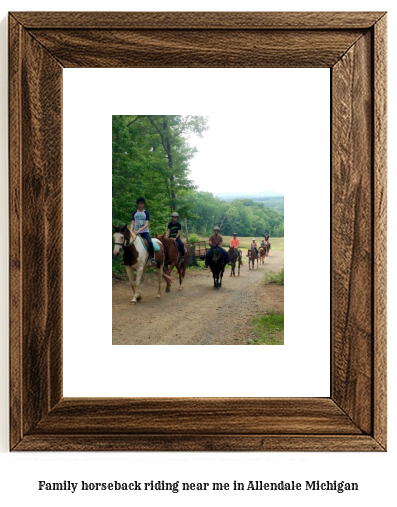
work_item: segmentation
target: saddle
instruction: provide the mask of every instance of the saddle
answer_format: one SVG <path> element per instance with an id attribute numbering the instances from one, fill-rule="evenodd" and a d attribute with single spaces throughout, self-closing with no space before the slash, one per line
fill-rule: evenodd
<path id="1" fill-rule="evenodd" d="M 147 240 L 143 238 L 139 233 L 138 235 L 142 243 L 146 250 L 147 252 L 148 250 L 148 244 Z M 153 245 L 154 249 L 154 252 L 156 252 L 160 250 L 160 247 L 156 240 L 152 240 Z"/>

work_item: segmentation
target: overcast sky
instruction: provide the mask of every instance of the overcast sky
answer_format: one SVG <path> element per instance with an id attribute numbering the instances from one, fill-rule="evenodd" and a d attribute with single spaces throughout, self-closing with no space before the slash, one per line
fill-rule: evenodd
<path id="1" fill-rule="evenodd" d="M 277 140 L 277 132 L 269 132 L 270 119 L 263 116 L 246 115 L 226 116 L 212 115 L 208 117 L 209 130 L 204 133 L 202 139 L 195 135 L 190 137 L 190 143 L 199 149 L 194 158 L 190 161 L 191 177 L 198 186 L 199 190 L 215 193 L 235 193 L 248 194 L 271 191 L 284 194 L 284 175 L 283 166 L 285 158 Z"/>

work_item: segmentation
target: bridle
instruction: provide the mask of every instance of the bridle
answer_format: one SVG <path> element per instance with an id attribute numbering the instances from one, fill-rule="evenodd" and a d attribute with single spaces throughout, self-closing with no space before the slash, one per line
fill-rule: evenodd
<path id="1" fill-rule="evenodd" d="M 123 243 L 116 243 L 115 241 L 114 245 L 118 245 L 121 246 L 121 250 L 122 249 L 127 246 L 135 242 L 137 235 L 134 234 L 135 238 L 130 240 L 130 243 L 126 242 L 128 241 L 125 235 L 123 233 L 124 241 Z"/>

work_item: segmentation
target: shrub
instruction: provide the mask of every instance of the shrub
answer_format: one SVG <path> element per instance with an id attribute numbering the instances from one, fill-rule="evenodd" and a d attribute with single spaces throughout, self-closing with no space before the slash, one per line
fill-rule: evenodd
<path id="1" fill-rule="evenodd" d="M 266 273 L 265 278 L 265 283 L 274 283 L 280 285 L 284 285 L 284 268 L 283 268 L 277 273 L 271 272 Z"/>
<path id="2" fill-rule="evenodd" d="M 193 243 L 199 241 L 199 239 L 197 235 L 198 234 L 192 233 L 189 236 L 189 243 Z"/>

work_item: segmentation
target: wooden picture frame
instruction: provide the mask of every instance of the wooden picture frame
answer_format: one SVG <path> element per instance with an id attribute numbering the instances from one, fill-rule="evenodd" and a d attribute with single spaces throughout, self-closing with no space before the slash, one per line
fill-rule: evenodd
<path id="1" fill-rule="evenodd" d="M 358 13 L 153 13 L 15 12 L 9 14 L 10 231 L 10 450 L 20 451 L 385 451 L 386 445 L 386 14 L 382 12 Z M 66 67 L 327 67 L 331 69 L 331 234 L 331 396 L 322 398 L 63 398 L 62 389 L 62 69 Z"/>

